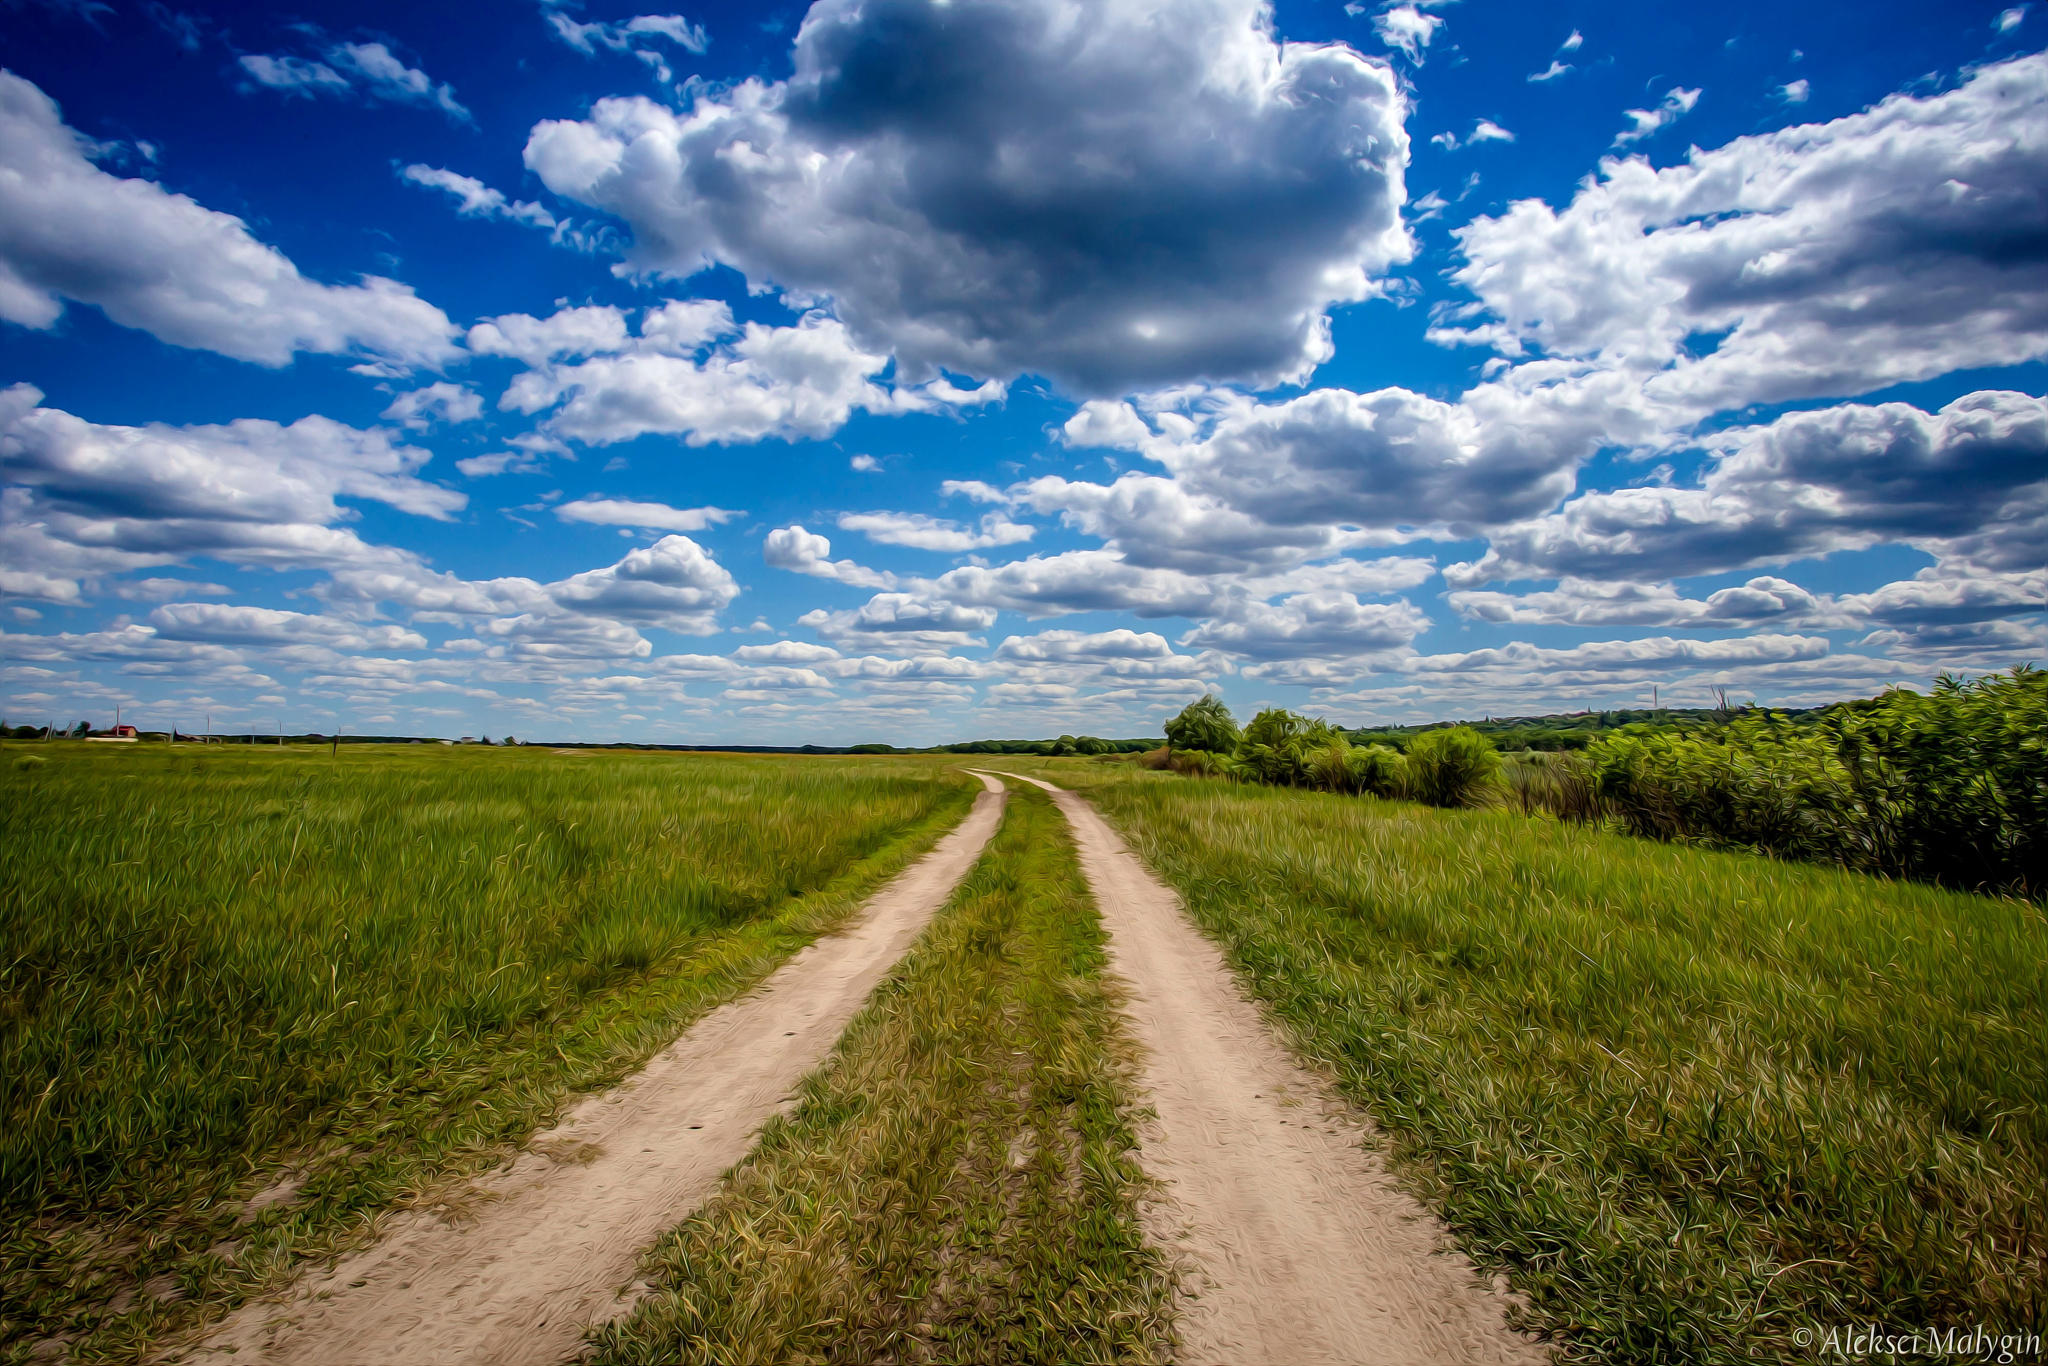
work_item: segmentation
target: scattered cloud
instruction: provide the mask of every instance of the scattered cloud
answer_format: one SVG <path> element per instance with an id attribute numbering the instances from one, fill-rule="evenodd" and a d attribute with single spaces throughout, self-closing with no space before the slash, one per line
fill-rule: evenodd
<path id="1" fill-rule="evenodd" d="M 731 521 L 743 513 L 716 507 L 677 508 L 661 503 L 590 497 L 585 497 L 556 505 L 553 513 L 559 520 L 589 524 L 682 532 L 696 532 Z"/>
<path id="2" fill-rule="evenodd" d="M 202 206 L 151 181 L 117 177 L 92 164 L 105 149 L 64 125 L 58 108 L 38 87 L 14 74 L 0 71 L 0 176 L 11 188 L 0 200 L 0 320 L 44 330 L 58 323 L 67 299 L 97 307 L 116 323 L 148 332 L 173 345 L 207 350 L 268 366 L 283 366 L 299 351 L 363 355 L 399 369 L 437 365 L 455 358 L 454 329 L 445 314 L 396 281 L 369 275 L 356 285 L 328 285 L 309 280 L 280 252 L 254 239 L 241 219 Z"/>
<path id="3" fill-rule="evenodd" d="M 1409 3 L 1387 9 L 1375 16 L 1373 23 L 1374 31 L 1384 45 L 1403 54 L 1409 62 L 1421 65 L 1435 33 L 1445 23 L 1442 18 Z"/>
<path id="4" fill-rule="evenodd" d="M 1488 119 L 1478 118 L 1470 133 L 1461 139 L 1454 131 L 1447 131 L 1431 136 L 1430 142 L 1448 151 L 1456 151 L 1462 146 L 1468 146 L 1490 141 L 1514 142 L 1516 135 Z"/>
<path id="5" fill-rule="evenodd" d="M 473 115 L 456 98 L 452 87 L 445 82 L 436 83 L 421 70 L 409 67 L 380 42 L 361 43 L 342 41 L 325 48 L 321 61 L 284 54 L 246 54 L 237 59 L 244 74 L 258 85 L 290 95 L 310 96 L 359 94 L 370 100 L 433 107 L 459 123 L 474 124 Z"/>
<path id="6" fill-rule="evenodd" d="M 1033 538 L 1035 528 L 1012 521 L 998 512 L 986 515 L 977 528 L 963 527 L 955 522 L 918 513 L 877 512 L 841 514 L 836 521 L 840 529 L 858 533 L 877 543 L 952 553 L 1023 543 Z"/>
<path id="7" fill-rule="evenodd" d="M 424 387 L 398 394 L 381 415 L 387 421 L 393 421 L 412 429 L 424 429 L 436 423 L 456 424 L 477 420 L 482 414 L 482 398 L 469 387 L 445 381 L 437 381 Z"/>
<path id="8" fill-rule="evenodd" d="M 398 174 L 407 182 L 442 191 L 457 200 L 457 212 L 462 216 L 506 220 L 537 228 L 552 230 L 558 226 L 556 218 L 542 205 L 525 201 L 511 201 L 501 192 L 474 178 L 444 169 L 416 163 L 404 166 Z"/>
<path id="9" fill-rule="evenodd" d="M 1634 109 L 1625 111 L 1632 124 L 1615 136 L 1613 147 L 1624 148 L 1651 137 L 1660 130 L 1691 112 L 1703 92 L 1699 89 L 1673 87 L 1656 107 L 1649 109 Z"/>
<path id="10" fill-rule="evenodd" d="M 865 567 L 850 559 L 831 561 L 831 542 L 826 536 L 811 532 L 800 524 L 776 529 L 768 533 L 764 543 L 764 559 L 771 567 L 832 580 L 855 587 L 893 589 L 896 585 L 895 575 Z"/>
<path id="11" fill-rule="evenodd" d="M 0 498 L 0 562 L 34 564 L 53 576 L 72 579 L 205 558 L 279 568 L 316 568 L 393 560 L 402 554 L 370 546 L 341 524 L 353 515 L 342 499 L 380 503 L 414 516 L 447 520 L 466 505 L 464 495 L 417 477 L 430 453 L 400 444 L 386 431 L 358 429 L 315 415 L 287 425 L 252 418 L 218 426 L 100 425 L 40 404 L 41 394 L 26 384 L 0 391 L 0 454 L 12 486 Z"/>
<path id="12" fill-rule="evenodd" d="M 541 428 L 551 436 L 592 445 L 614 444 L 652 433 L 681 436 L 691 446 L 829 437 L 857 411 L 884 413 L 939 410 L 997 402 L 1004 388 L 994 381 L 967 391 L 940 380 L 916 387 L 877 383 L 890 358 L 859 349 L 845 325 L 821 312 L 808 313 L 793 327 L 750 323 L 736 327 L 726 305 L 693 300 L 673 303 L 644 317 L 638 336 L 621 342 L 601 319 L 588 315 L 569 328 L 523 325 L 511 335 L 500 318 L 481 339 L 488 350 L 507 352 L 524 348 L 529 359 L 538 347 L 611 345 L 615 350 L 574 363 L 546 362 L 516 377 L 499 404 L 506 410 L 545 415 Z M 612 339 L 600 344 L 600 329 Z"/>
<path id="13" fill-rule="evenodd" d="M 1440 324 L 1431 334 L 1441 341 L 1489 344 L 1515 357 L 1532 348 L 1607 365 L 1660 369 L 1643 387 L 1648 398 L 1699 417 L 1753 403 L 1851 395 L 1966 368 L 2012 365 L 2048 354 L 2048 278 L 2018 240 L 2048 213 L 2048 145 L 2022 132 L 2048 118 L 2048 56 L 2036 55 L 1979 68 L 1957 89 L 1929 96 L 1895 95 L 1863 113 L 1734 140 L 1661 170 L 1638 158 L 1609 159 L 1561 211 L 1529 199 L 1456 230 L 1465 261 L 1452 277 L 1476 296 L 1475 327 Z"/>
<path id="14" fill-rule="evenodd" d="M 1787 415 L 1769 424 L 1717 433 L 1710 442 L 1720 452 L 1697 488 L 1651 487 L 1582 493 L 1551 513 L 1498 529 L 1482 558 L 1445 568 L 1445 578 L 1457 588 L 1496 580 L 1563 576 L 1608 580 L 1724 572 L 1890 542 L 1909 543 L 1990 569 L 2021 569 L 2038 565 L 2041 527 L 2048 512 L 2048 402 L 2015 392 L 1980 390 L 1931 414 L 1907 404 L 1849 405 Z"/>

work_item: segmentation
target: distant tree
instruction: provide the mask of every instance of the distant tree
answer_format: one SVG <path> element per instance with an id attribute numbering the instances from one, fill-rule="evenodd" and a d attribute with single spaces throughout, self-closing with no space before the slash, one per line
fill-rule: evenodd
<path id="1" fill-rule="evenodd" d="M 515 737 L 508 734 L 501 743 L 507 746 L 515 746 L 519 744 Z"/>
<path id="2" fill-rule="evenodd" d="M 1234 753 L 1240 740 L 1240 733 L 1232 715 L 1221 699 L 1212 694 L 1204 696 L 1191 704 L 1165 726 L 1165 736 L 1171 749 L 1179 751 L 1197 751 L 1226 755 Z"/>
<path id="3" fill-rule="evenodd" d="M 1076 738 L 1071 735 L 1061 735 L 1053 744 L 1050 751 L 1051 755 L 1060 757 L 1072 755 L 1077 752 Z"/>
<path id="4" fill-rule="evenodd" d="M 69 733 L 71 737 L 81 739 L 86 737 L 90 732 L 90 727 L 87 721 L 79 720 Z"/>
<path id="5" fill-rule="evenodd" d="M 479 743 L 486 746 L 491 746 L 493 742 L 487 733 L 480 737 Z"/>

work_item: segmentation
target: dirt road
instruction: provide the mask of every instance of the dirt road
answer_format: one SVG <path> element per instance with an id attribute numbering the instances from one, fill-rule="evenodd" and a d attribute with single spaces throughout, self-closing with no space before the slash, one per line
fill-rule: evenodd
<path id="1" fill-rule="evenodd" d="M 632 1280 L 639 1253 L 704 1200 L 806 1073 L 822 1062 L 866 997 L 967 873 L 1000 821 L 1003 785 L 988 778 L 969 815 L 928 854 L 874 897 L 856 924 L 801 951 L 750 994 L 709 1014 L 622 1086 L 584 1101 L 511 1166 L 477 1181 L 477 1198 L 459 1223 L 428 1214 L 402 1217 L 377 1244 L 301 1280 L 285 1302 L 255 1302 L 234 1313 L 184 1360 L 204 1362 L 378 1363 L 389 1366 L 489 1363 L 493 1366 L 554 1366 L 577 1352 L 584 1326 L 630 1307 L 617 1293 Z"/>
<path id="2" fill-rule="evenodd" d="M 1113 967 L 1128 985 L 1131 1022 L 1147 1056 L 1141 1078 L 1158 1120 L 1142 1135 L 1142 1164 L 1171 1198 L 1147 1217 L 1153 1237 L 1184 1254 L 1196 1298 L 1182 1309 L 1183 1361 L 1251 1366 L 1340 1362 L 1432 1366 L 1543 1362 L 1542 1350 L 1504 1324 L 1505 1300 L 1481 1282 L 1429 1211 L 1393 1184 L 1379 1158 L 1364 1145 L 1370 1129 L 1324 1082 L 1301 1066 L 1238 987 L 1219 950 L 1193 926 L 1173 893 L 1154 878 L 1085 800 L 1049 784 L 1007 773 L 1051 790 L 1075 833 L 1082 865 L 1108 931 Z"/>

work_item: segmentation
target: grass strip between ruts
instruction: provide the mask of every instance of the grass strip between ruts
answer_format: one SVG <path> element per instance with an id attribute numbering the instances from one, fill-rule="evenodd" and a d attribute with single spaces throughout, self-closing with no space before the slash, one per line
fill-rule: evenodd
<path id="1" fill-rule="evenodd" d="M 594 1334 L 594 1358 L 605 1363 L 1159 1361 L 1171 1354 L 1171 1278 L 1164 1261 L 1144 1244 L 1137 1209 L 1147 1188 L 1136 1161 L 1130 1046 L 1121 1033 L 1114 984 L 1104 974 L 1104 937 L 1061 818 L 1043 793 L 1015 782 L 1003 826 L 964 885 L 854 1021 L 830 1060 L 805 1080 L 794 1114 L 771 1121 L 757 1149 L 708 1205 L 659 1244 L 646 1261 L 653 1292 L 632 1316 Z"/>

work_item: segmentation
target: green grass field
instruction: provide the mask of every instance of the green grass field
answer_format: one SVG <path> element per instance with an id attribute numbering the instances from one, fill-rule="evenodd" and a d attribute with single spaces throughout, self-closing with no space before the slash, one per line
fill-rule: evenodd
<path id="1" fill-rule="evenodd" d="M 618 1078 L 708 1008 L 753 983 L 924 848 L 967 807 L 975 784 L 938 763 L 495 750 L 127 747 L 0 745 L 0 1306 L 0 1350 L 12 1357 L 54 1334 L 83 1356 L 122 1357 L 201 1303 L 226 1303 L 279 1276 L 297 1259 L 362 1234 L 368 1216 L 434 1181 L 489 1163 L 578 1092 Z M 244 1204 L 266 1187 L 294 1193 L 259 1213 Z"/>
<path id="2" fill-rule="evenodd" d="M 1122 765 L 1040 763 L 1034 768 L 1087 793 L 1222 944 L 1249 984 L 1389 1133 L 1400 1167 L 1484 1264 L 1508 1269 L 1564 1357 L 1619 1362 L 1810 1360 L 1791 1335 L 1832 1324 L 2048 1326 L 2048 922 L 2040 905 L 1965 895 L 1747 855 L 1688 850 L 1506 811 L 1446 812 L 1393 802 L 1150 774 Z"/>
<path id="3" fill-rule="evenodd" d="M 1039 790 L 1013 783 L 1004 825 L 955 897 L 854 1022 L 833 1057 L 806 1082 L 793 1117 L 772 1122 L 755 1154 L 732 1175 L 722 1193 L 652 1253 L 648 1274 L 657 1291 L 633 1317 L 597 1335 L 599 1362 L 1123 1362 L 1167 1359 L 1171 1286 L 1165 1265 L 1142 1244 L 1135 1204 L 1145 1185 L 1133 1159 L 1127 1051 L 1103 973 L 1103 937 L 1060 816 Z"/>
<path id="4" fill-rule="evenodd" d="M 609 1083 L 840 917 L 964 812 L 975 783 L 937 758 L 801 758 L 430 749 L 202 749 L 0 745 L 0 1360 L 21 1361 L 54 1336 L 79 1360 L 134 1360 L 199 1315 L 282 1281 L 301 1261 L 371 1235 L 375 1216 L 497 1161 L 574 1094 Z M 1484 1266 L 1508 1271 L 1562 1360 L 1708 1363 L 1806 1360 L 1794 1333 L 1846 1324 L 2048 1330 L 2048 920 L 2042 906 L 1632 838 L 1505 809 L 1465 811 L 1145 772 L 1128 763 L 1013 761 L 1087 793 L 1224 947 L 1246 982 L 1386 1131 L 1398 1168 Z M 1039 793 L 1013 783 L 1006 823 L 968 880 L 718 1196 L 649 1253 L 650 1299 L 592 1343 L 601 1360 L 1162 1360 L 1172 1351 L 1171 1276 L 1138 1236 L 1130 1074 L 1097 924 L 1061 821 Z"/>

